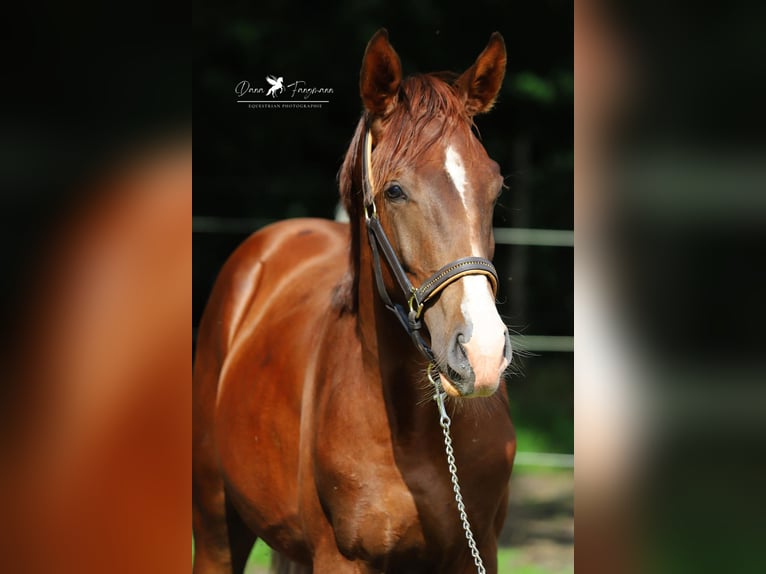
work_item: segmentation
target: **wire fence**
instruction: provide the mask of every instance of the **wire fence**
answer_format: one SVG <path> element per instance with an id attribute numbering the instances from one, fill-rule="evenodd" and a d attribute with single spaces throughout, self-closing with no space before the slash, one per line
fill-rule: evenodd
<path id="1" fill-rule="evenodd" d="M 499 228 L 494 228 L 495 242 L 499 244 L 556 247 L 574 247 L 574 231 L 570 230 L 525 228 Z M 225 233 L 236 234 L 246 234 L 251 233 L 266 225 L 273 223 L 278 220 L 259 218 L 244 218 L 222 217 L 197 216 L 192 218 L 192 228 L 194 233 L 217 234 Z"/>
<path id="2" fill-rule="evenodd" d="M 570 469 L 574 468 L 574 454 L 556 453 L 526 452 L 517 452 L 515 457 L 514 466 L 529 466 L 555 468 L 566 468 Z"/>

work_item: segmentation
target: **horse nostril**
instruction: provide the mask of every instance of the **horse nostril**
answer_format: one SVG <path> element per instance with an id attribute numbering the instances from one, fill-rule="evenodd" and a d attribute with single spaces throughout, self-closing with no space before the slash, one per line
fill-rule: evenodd
<path id="1" fill-rule="evenodd" d="M 464 345 L 464 336 L 460 333 L 456 338 L 455 350 L 458 355 L 458 358 L 462 360 L 467 362 L 468 359 Z"/>
<path id="2" fill-rule="evenodd" d="M 462 333 L 457 333 L 452 340 L 452 344 L 448 353 L 448 358 L 445 373 L 450 380 L 460 385 L 467 385 L 471 383 L 473 378 L 473 371 L 464 345 L 465 337 Z"/>
<path id="3" fill-rule="evenodd" d="M 505 340 L 503 350 L 503 355 L 506 360 L 510 363 L 512 355 L 512 350 L 510 336 L 507 329 L 505 332 Z"/>

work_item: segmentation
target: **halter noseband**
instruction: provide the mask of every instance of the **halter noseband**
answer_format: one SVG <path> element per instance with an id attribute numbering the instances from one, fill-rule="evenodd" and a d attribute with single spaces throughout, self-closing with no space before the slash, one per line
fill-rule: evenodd
<path id="1" fill-rule="evenodd" d="M 421 334 L 423 312 L 427 304 L 449 285 L 468 275 L 483 275 L 488 278 L 495 294 L 498 286 L 498 276 L 493 264 L 488 259 L 477 257 L 467 257 L 455 260 L 443 266 L 416 288 L 410 282 L 379 220 L 374 202 L 373 187 L 370 178 L 372 143 L 369 126 L 365 130 L 363 145 L 362 175 L 364 199 L 364 211 L 369 241 L 373 257 L 375 278 L 379 294 L 387 309 L 393 312 L 409 335 L 420 352 L 431 362 L 435 362 L 435 358 L 431 349 Z M 385 287 L 380 260 L 381 251 L 408 302 L 408 311 L 400 304 L 393 302 Z"/>

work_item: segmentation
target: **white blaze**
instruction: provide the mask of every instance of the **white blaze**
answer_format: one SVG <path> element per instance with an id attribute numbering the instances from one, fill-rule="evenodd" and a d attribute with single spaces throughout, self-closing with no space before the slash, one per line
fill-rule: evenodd
<path id="1" fill-rule="evenodd" d="M 445 156 L 445 169 L 450 179 L 457 190 L 464 208 L 467 221 L 469 227 L 473 227 L 473 217 L 471 212 L 468 207 L 467 196 L 469 189 L 466 172 L 462 158 L 458 152 L 450 145 L 446 147 Z M 472 256 L 479 256 L 475 240 L 472 232 L 471 241 Z"/>
<path id="2" fill-rule="evenodd" d="M 466 324 L 470 327 L 470 339 L 467 334 L 463 344 L 468 358 L 475 373 L 477 386 L 484 384 L 496 384 L 500 374 L 508 365 L 503 353 L 505 343 L 505 332 L 506 328 L 499 316 L 490 288 L 488 280 L 485 276 L 477 275 L 465 276 L 461 281 L 463 288 L 463 297 L 461 303 L 461 311 Z"/>
<path id="3" fill-rule="evenodd" d="M 452 146 L 447 146 L 445 156 L 445 168 L 449 176 L 456 188 L 466 211 L 468 214 L 468 209 L 466 199 L 466 194 L 468 185 L 467 181 L 465 168 L 461 156 Z"/>
<path id="4" fill-rule="evenodd" d="M 481 275 L 470 275 L 461 279 L 463 290 L 461 310 L 465 323 L 471 326 L 470 335 L 466 333 L 464 348 L 476 376 L 477 387 L 497 385 L 500 373 L 507 367 L 507 362 L 503 354 L 506 327 L 500 318 L 486 277 Z M 469 189 L 465 168 L 461 155 L 451 146 L 447 146 L 445 153 L 445 170 L 460 196 L 466 215 L 468 225 L 473 229 L 474 225 L 472 214 L 468 207 L 467 196 Z M 481 256 L 472 233 L 471 242 L 471 256 Z"/>

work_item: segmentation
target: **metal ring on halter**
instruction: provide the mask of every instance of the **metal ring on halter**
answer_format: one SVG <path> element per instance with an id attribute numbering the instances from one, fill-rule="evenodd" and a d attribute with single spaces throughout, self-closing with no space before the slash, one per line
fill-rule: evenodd
<path id="1" fill-rule="evenodd" d="M 414 313 L 414 318 L 418 319 L 420 316 L 424 307 L 424 303 L 418 302 L 417 298 L 418 290 L 413 287 L 408 302 L 409 312 L 412 317 Z"/>
<path id="2" fill-rule="evenodd" d="M 364 209 L 365 220 L 369 221 L 372 218 L 376 218 L 377 216 L 376 206 L 374 200 L 369 204 L 365 204 L 363 209 Z M 371 206 L 371 211 L 369 210 Z"/>

